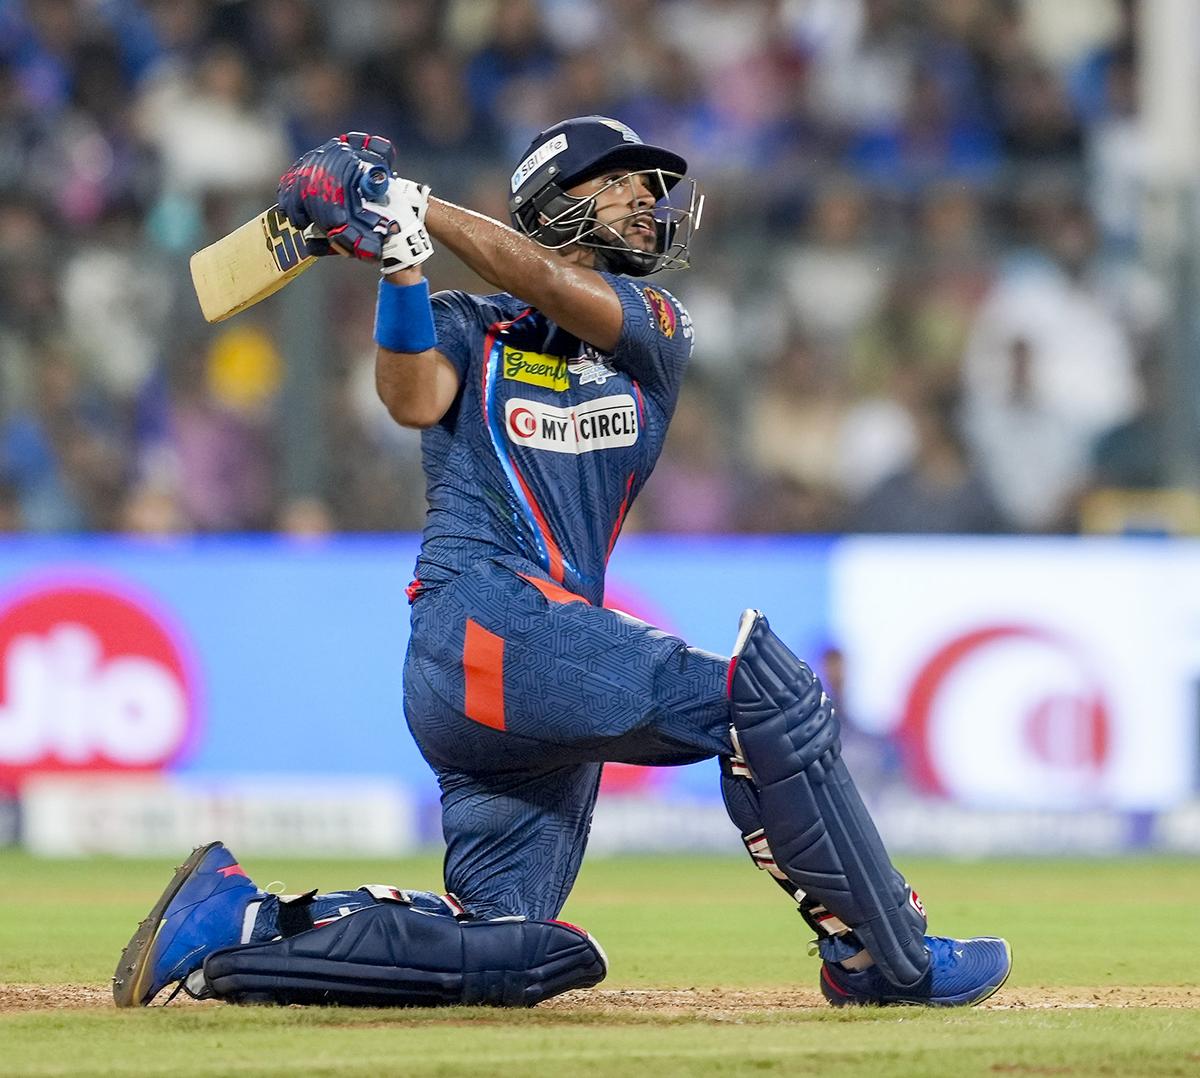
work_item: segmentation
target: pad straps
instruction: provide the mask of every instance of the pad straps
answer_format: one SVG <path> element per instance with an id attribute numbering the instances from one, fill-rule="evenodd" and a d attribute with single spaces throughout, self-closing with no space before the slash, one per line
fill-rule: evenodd
<path id="1" fill-rule="evenodd" d="M 311 908 L 317 894 L 317 888 L 301 894 L 295 895 L 278 896 L 277 923 L 279 934 L 285 939 L 313 929 L 314 923 Z"/>

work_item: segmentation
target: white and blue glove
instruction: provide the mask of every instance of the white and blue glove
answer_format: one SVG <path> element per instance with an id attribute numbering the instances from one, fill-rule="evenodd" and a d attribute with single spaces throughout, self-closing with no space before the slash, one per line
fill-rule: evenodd
<path id="1" fill-rule="evenodd" d="M 364 201 L 362 209 L 377 214 L 384 221 L 388 221 L 388 231 L 382 245 L 380 270 L 383 275 L 418 266 L 433 254 L 434 248 L 424 224 L 430 193 L 430 187 L 393 175 L 389 180 L 386 191 L 378 201 Z"/>

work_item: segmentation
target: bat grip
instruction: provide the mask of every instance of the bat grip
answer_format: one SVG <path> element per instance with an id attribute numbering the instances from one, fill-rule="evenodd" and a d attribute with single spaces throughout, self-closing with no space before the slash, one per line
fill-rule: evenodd
<path id="1" fill-rule="evenodd" d="M 382 165 L 375 165 L 367 168 L 363 171 L 358 184 L 359 190 L 364 199 L 371 201 L 377 201 L 386 193 L 389 181 L 388 171 Z"/>

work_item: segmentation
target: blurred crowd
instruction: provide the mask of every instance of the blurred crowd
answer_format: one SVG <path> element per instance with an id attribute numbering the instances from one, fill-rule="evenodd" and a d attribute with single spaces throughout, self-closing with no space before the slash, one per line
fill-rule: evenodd
<path id="1" fill-rule="evenodd" d="M 333 259 L 265 304 L 216 327 L 202 322 L 187 276 L 187 255 L 270 205 L 278 175 L 300 152 L 343 130 L 378 131 L 397 143 L 401 173 L 431 183 L 434 193 L 505 220 L 507 178 L 533 132 L 569 114 L 610 114 L 686 156 L 710 199 L 689 272 L 659 279 L 691 308 L 697 355 L 661 462 L 627 526 L 651 531 L 1073 532 L 1086 495 L 1099 488 L 1155 488 L 1165 484 L 1161 347 L 1169 297 L 1140 253 L 1145 164 L 1137 102 L 1137 3 L 1125 0 L 33 0 L 0 0 L 0 531 L 48 532 L 374 531 L 419 529 L 423 505 L 417 434 L 395 428 L 373 396 L 370 270 Z M 426 264 L 435 287 L 481 287 L 448 253 Z"/>

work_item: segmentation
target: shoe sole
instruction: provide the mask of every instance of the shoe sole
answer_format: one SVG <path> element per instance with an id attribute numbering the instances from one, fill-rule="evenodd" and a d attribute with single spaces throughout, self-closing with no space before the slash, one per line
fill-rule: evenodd
<path id="1" fill-rule="evenodd" d="M 153 997 L 145 998 L 145 987 L 150 971 L 150 959 L 155 941 L 162 927 L 164 912 L 208 853 L 222 843 L 218 841 L 196 848 L 178 869 L 158 900 L 142 921 L 122 952 L 113 979 L 113 999 L 118 1008 L 149 1005 Z"/>
<path id="2" fill-rule="evenodd" d="M 849 998 L 832 998 L 827 990 L 824 969 L 820 980 L 821 990 L 828 1003 L 835 1007 L 862 1006 L 909 1006 L 946 1007 L 975 1006 L 992 997 L 1003 987 L 1011 973 L 1013 965 L 1012 946 L 1007 940 L 1003 940 L 1007 959 L 1007 967 L 1001 980 L 976 998 L 933 1001 L 909 1000 L 900 999 L 890 1000 L 857 1000 Z"/>

